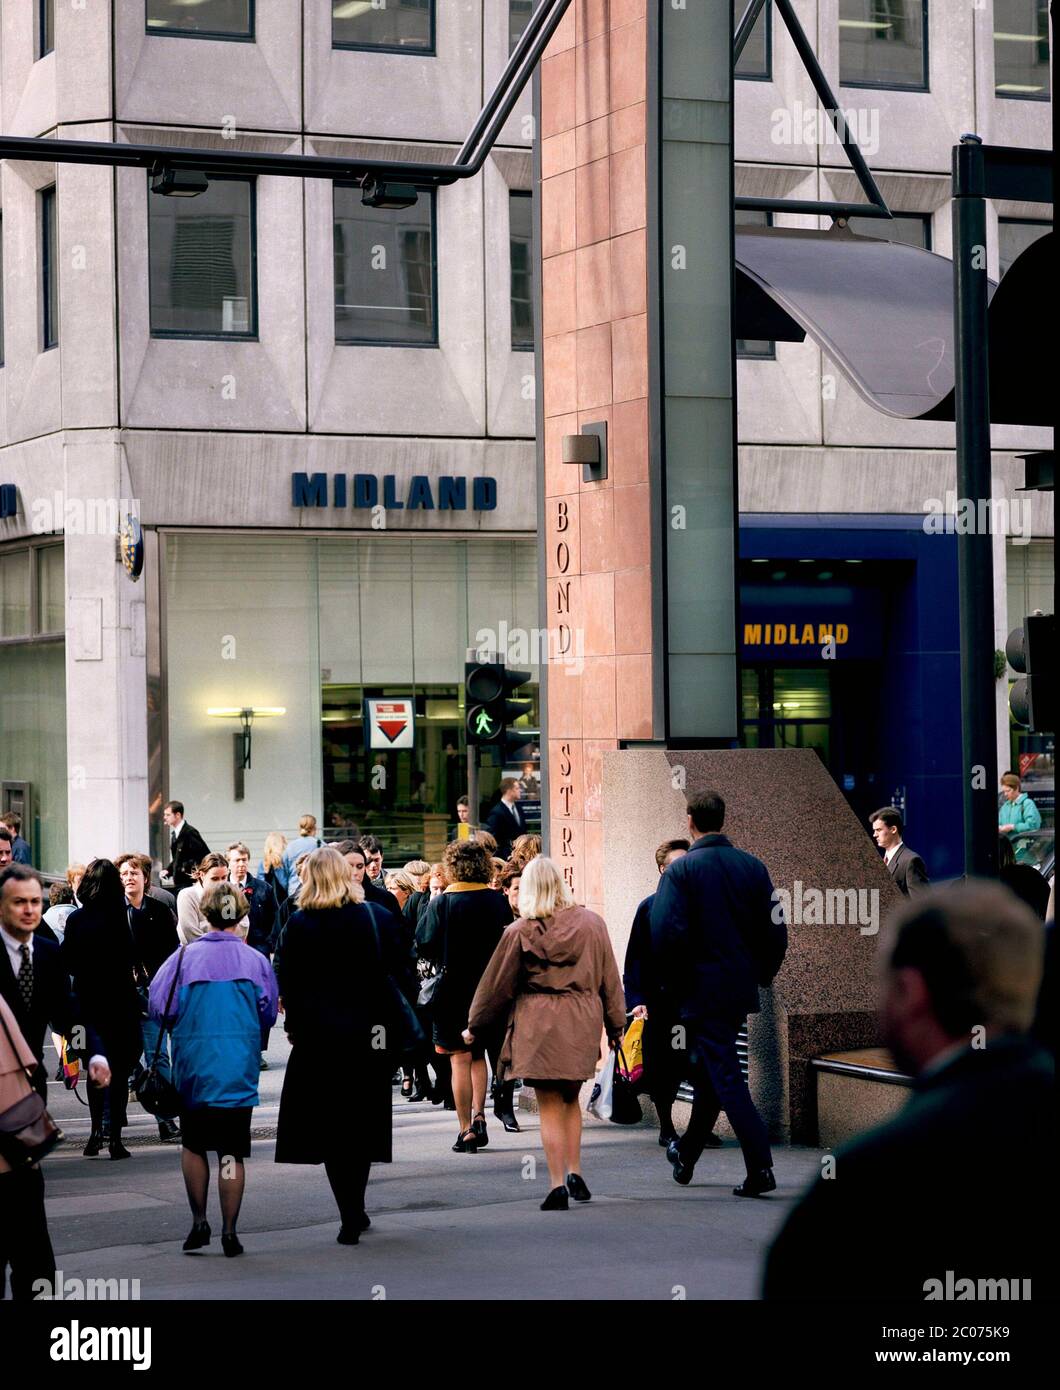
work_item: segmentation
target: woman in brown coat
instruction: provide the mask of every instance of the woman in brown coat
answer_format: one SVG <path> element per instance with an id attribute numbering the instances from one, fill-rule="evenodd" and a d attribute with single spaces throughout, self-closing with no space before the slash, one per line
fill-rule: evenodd
<path id="1" fill-rule="evenodd" d="M 38 1164 L 14 1170 L 0 1154 L 0 1301 L 4 1298 L 7 1265 L 11 1267 L 12 1297 L 17 1301 L 30 1301 L 35 1297 L 34 1286 L 40 1279 L 50 1286 L 54 1280 L 55 1267 L 45 1213 L 43 1178 Z M 0 1114 L 33 1093 L 27 1073 L 37 1069 L 36 1058 L 20 1030 L 14 1014 L 4 998 L 0 995 Z"/>
<path id="2" fill-rule="evenodd" d="M 585 1202 L 591 1195 L 580 1173 L 581 1115 L 579 1100 L 582 1083 L 594 1074 L 599 1058 L 601 1031 L 605 1028 L 612 1044 L 624 1031 L 626 1016 L 621 980 L 605 924 L 598 915 L 574 905 L 554 860 L 538 856 L 523 868 L 519 890 L 519 919 L 505 930 L 471 1002 L 466 1042 L 508 1016 L 508 1027 L 500 1058 L 501 1072 L 520 1077 L 536 1091 L 541 1121 L 541 1135 L 552 1186 L 541 1210 L 567 1210 L 569 1197 Z"/>

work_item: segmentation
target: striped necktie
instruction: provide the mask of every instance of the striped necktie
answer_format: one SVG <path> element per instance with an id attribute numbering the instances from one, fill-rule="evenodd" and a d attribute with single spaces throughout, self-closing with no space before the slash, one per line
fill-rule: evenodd
<path id="1" fill-rule="evenodd" d="M 17 979 L 18 987 L 27 1010 L 32 1005 L 34 974 L 30 946 L 26 943 L 19 946 L 22 960 Z"/>

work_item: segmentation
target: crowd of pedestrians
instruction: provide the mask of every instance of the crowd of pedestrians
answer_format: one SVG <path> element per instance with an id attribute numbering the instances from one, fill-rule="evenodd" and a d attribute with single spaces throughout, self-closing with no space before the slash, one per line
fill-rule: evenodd
<path id="1" fill-rule="evenodd" d="M 135 851 L 72 866 L 46 912 L 40 876 L 7 853 L 0 875 L 0 1111 L 28 1087 L 46 1098 L 43 1052 L 46 1031 L 87 1069 L 91 1129 L 84 1156 L 132 1157 L 123 1140 L 131 1084 L 150 1076 L 169 1087 L 174 1102 L 156 1113 L 161 1141 L 178 1144 L 192 1225 L 183 1248 L 192 1253 L 209 1245 L 210 1153 L 216 1156 L 223 1253 L 239 1256 L 238 1220 L 270 1030 L 281 1016 L 289 1047 L 280 1100 L 275 1155 L 278 1164 L 323 1165 L 339 1213 L 338 1243 L 354 1246 L 371 1224 L 365 1205 L 371 1166 L 392 1161 L 394 1086 L 407 1103 L 436 1105 L 454 1113 L 453 1153 L 475 1155 L 491 1144 L 486 1106 L 506 1132 L 519 1132 L 513 1096 L 519 1083 L 534 1090 L 549 1181 L 543 1212 L 591 1200 L 581 1155 L 583 1089 L 633 1021 L 643 1025 L 644 1089 L 654 1105 L 674 1182 L 687 1187 L 723 1111 L 741 1146 L 746 1172 L 734 1195 L 757 1198 L 777 1188 L 768 1134 L 751 1096 L 737 1050 L 738 1036 L 784 962 L 788 934 L 767 867 L 724 835 L 725 802 L 708 790 L 687 799 L 687 837 L 665 841 L 655 852 L 658 888 L 637 908 L 621 973 L 604 920 L 573 900 L 562 873 L 521 819 L 517 782 L 486 830 L 461 817 L 439 861 L 414 860 L 387 869 L 381 842 L 370 834 L 326 843 L 308 814 L 291 842 L 272 832 L 253 875 L 249 848 L 240 840 L 212 853 L 177 801 L 165 806 L 171 857 L 162 884 L 151 884 L 152 860 Z M 991 1029 L 992 1086 L 1019 1085 L 1040 1109 L 1044 1063 L 1028 1038 L 1041 971 L 1041 944 L 1028 925 L 1035 919 L 1014 897 L 947 900 L 943 889 L 927 893 L 922 860 L 903 845 L 901 813 L 882 807 L 870 827 L 910 902 L 892 940 L 884 1023 L 896 1056 L 916 1075 L 944 1073 L 968 1106 L 963 1038 L 973 1024 Z M 15 1298 L 53 1271 L 39 1166 L 11 1164 L 0 1144 L 0 1289 L 10 1263 Z M 805 1258 L 807 1210 L 820 1209 L 837 1239 L 852 1213 L 819 1192 L 794 1214 L 770 1263 L 769 1288 L 785 1297 Z M 336 1057 L 357 1079 L 356 1103 L 334 1104 Z M 684 1135 L 676 1130 L 672 1109 L 681 1083 L 692 1086 L 693 1104 Z M 886 1144 L 864 1159 L 867 1174 L 894 1160 Z M 911 995 L 910 971 L 924 978 Z"/>

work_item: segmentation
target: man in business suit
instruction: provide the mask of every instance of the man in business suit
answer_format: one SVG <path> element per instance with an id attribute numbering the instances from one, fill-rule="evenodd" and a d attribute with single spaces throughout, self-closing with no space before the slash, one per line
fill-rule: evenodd
<path id="1" fill-rule="evenodd" d="M 125 853 L 115 860 L 125 893 L 126 911 L 135 948 L 134 956 L 141 988 L 147 988 L 162 965 L 179 947 L 175 914 L 164 904 L 149 894 L 150 857 L 135 853 Z M 159 1075 L 168 1080 L 172 1080 L 168 1040 L 157 1022 L 145 1017 L 141 1022 L 144 1066 L 149 1066 L 157 1054 Z M 158 1119 L 159 1139 L 166 1144 L 179 1142 L 181 1133 L 174 1119 Z"/>
<path id="2" fill-rule="evenodd" d="M 21 817 L 17 812 L 9 811 L 0 816 L 0 824 L 5 826 L 11 831 L 12 853 L 13 862 L 22 863 L 28 865 L 32 864 L 32 856 L 29 844 L 21 835 Z"/>
<path id="3" fill-rule="evenodd" d="M 933 1300 L 947 1298 L 1056 1299 L 1058 1282 L 1052 1241 L 1044 1233 L 1056 1229 L 1060 1212 L 1055 1181 L 1056 1117 L 1054 1063 L 1048 1053 L 1029 1038 L 1042 969 L 1043 927 L 1032 911 L 1001 885 L 976 881 L 936 889 L 899 906 L 878 940 L 880 1030 L 898 1065 L 914 1079 L 909 1101 L 894 1118 L 837 1149 L 831 1171 L 816 1181 L 793 1210 L 768 1254 L 764 1282 L 766 1299 Z"/>
<path id="4" fill-rule="evenodd" d="M 720 1111 L 724 1110 L 741 1145 L 748 1176 L 733 1192 L 740 1197 L 759 1196 L 776 1188 L 767 1131 L 753 1103 L 737 1054 L 736 1040 L 748 1013 L 759 1011 L 759 985 L 768 987 L 783 961 L 788 935 L 766 866 L 752 855 L 734 847 L 721 832 L 726 806 L 719 794 L 704 790 L 688 798 L 687 809 L 690 849 L 662 874 L 651 910 L 651 947 L 659 982 L 686 1031 L 690 1051 L 688 1074 L 694 1086 L 694 1103 L 686 1135 L 670 1143 L 666 1151 L 677 1183 L 687 1185 Z"/>
<path id="5" fill-rule="evenodd" d="M 515 778 L 504 778 L 500 785 L 500 799 L 488 816 L 484 827 L 497 840 L 497 855 L 506 860 L 510 857 L 513 840 L 526 832 L 526 824 L 518 805 L 522 794 L 520 782 Z"/>
<path id="6" fill-rule="evenodd" d="M 235 842 L 227 847 L 226 853 L 229 869 L 229 880 L 242 891 L 249 905 L 249 927 L 246 944 L 271 959 L 273 935 L 277 924 L 278 906 L 273 888 L 270 884 L 249 874 L 250 850 L 243 842 Z M 271 1028 L 262 1026 L 260 1067 L 268 1070 L 267 1051 Z"/>
<path id="7" fill-rule="evenodd" d="M 163 809 L 163 819 L 170 832 L 170 862 L 168 873 L 174 894 L 196 883 L 195 870 L 210 851 L 199 832 L 185 820 L 183 803 L 174 800 L 166 803 Z"/>
<path id="8" fill-rule="evenodd" d="M 0 991 L 14 1014 L 19 1028 L 39 1064 L 32 1083 L 44 1100 L 47 1096 L 47 1076 L 43 1063 L 45 1036 L 49 1028 L 65 1037 L 72 1051 L 89 1060 L 88 1071 L 90 1080 L 100 1086 L 110 1084 L 110 1069 L 96 1031 L 80 1023 L 68 976 L 61 963 L 60 948 L 52 942 L 35 936 L 41 921 L 43 905 L 42 881 L 31 867 L 9 863 L 0 870 Z"/>
<path id="9" fill-rule="evenodd" d="M 875 842 L 884 852 L 885 863 L 898 889 L 907 897 L 928 887 L 930 883 L 923 859 L 903 841 L 903 817 L 895 807 L 884 807 L 871 814 L 870 823 Z"/>

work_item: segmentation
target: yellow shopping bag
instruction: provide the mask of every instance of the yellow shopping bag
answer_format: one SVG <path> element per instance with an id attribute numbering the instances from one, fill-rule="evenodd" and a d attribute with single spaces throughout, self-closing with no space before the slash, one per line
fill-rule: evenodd
<path id="1" fill-rule="evenodd" d="M 622 1045 L 622 1059 L 619 1064 L 621 1075 L 631 1084 L 635 1086 L 639 1084 L 643 1075 L 643 1037 L 644 1021 L 638 1018 L 633 1020 L 626 1032 Z"/>

